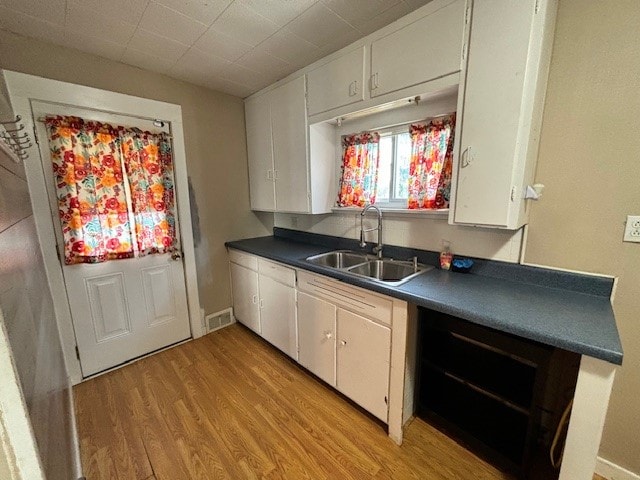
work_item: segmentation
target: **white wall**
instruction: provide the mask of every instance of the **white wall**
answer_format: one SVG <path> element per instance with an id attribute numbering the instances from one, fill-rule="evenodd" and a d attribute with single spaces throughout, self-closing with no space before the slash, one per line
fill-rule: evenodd
<path id="1" fill-rule="evenodd" d="M 32 213 L 23 169 L 12 162 L 5 154 L 0 152 L 0 307 L 13 361 L 29 416 L 32 431 L 35 437 L 42 467 L 48 480 L 67 480 L 76 478 L 71 420 L 72 407 L 69 403 L 69 384 L 62 354 L 59 335 Z M 11 412 L 0 412 L 5 417 Z M 5 377 L 1 381 L 10 381 Z"/>
<path id="2" fill-rule="evenodd" d="M 393 214 L 384 212 L 383 217 L 383 243 L 434 251 L 440 251 L 445 240 L 451 243 L 451 249 L 454 254 L 512 262 L 517 262 L 519 258 L 523 231 L 511 231 L 483 228 L 456 226 L 448 225 L 446 215 L 438 218 L 431 218 L 423 216 L 410 217 L 411 214 Z M 354 239 L 359 239 L 360 225 L 360 214 L 356 212 L 342 213 L 343 212 L 325 215 L 307 215 L 275 214 L 274 221 L 275 226 Z M 365 218 L 365 228 L 375 227 L 377 221 L 373 212 Z M 376 242 L 376 231 L 367 234 L 367 241 Z"/>

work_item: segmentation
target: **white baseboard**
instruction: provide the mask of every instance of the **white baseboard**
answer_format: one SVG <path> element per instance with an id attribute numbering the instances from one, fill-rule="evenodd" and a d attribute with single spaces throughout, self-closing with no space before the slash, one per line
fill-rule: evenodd
<path id="1" fill-rule="evenodd" d="M 608 480 L 640 480 L 640 475 L 636 474 L 598 456 L 596 466 L 596 473 Z"/>

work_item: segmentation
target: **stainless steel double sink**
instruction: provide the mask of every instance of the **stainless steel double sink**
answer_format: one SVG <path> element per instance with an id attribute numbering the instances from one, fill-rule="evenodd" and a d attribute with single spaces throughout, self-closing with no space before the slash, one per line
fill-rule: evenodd
<path id="1" fill-rule="evenodd" d="M 411 261 L 401 261 L 390 259 L 379 259 L 374 256 L 362 253 L 345 250 L 338 250 L 308 257 L 306 260 L 311 263 L 317 265 L 340 270 L 355 276 L 363 277 L 389 285 L 396 286 L 403 284 L 418 275 L 434 268 L 435 267 L 418 264 Z"/>

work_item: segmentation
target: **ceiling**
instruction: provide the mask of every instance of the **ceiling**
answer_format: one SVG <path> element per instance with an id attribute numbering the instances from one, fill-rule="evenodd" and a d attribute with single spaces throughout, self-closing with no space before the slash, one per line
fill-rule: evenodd
<path id="1" fill-rule="evenodd" d="M 388 24 L 429 2 L 429 0 L 20 0 L 0 0 L 0 28 L 16 33 L 87 52 L 241 97 L 245 97 L 258 90 Z"/>

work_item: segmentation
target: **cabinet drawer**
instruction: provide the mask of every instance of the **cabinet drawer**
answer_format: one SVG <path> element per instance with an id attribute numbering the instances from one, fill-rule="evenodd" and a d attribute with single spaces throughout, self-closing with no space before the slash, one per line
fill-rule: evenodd
<path id="1" fill-rule="evenodd" d="M 229 249 L 229 257 L 230 261 L 239 265 L 246 267 L 255 271 L 259 270 L 258 269 L 258 260 L 256 256 L 243 252 L 237 250 Z"/>
<path id="2" fill-rule="evenodd" d="M 258 258 L 258 270 L 259 274 L 269 277 L 287 286 L 295 287 L 295 270 L 280 265 L 262 258 Z"/>
<path id="3" fill-rule="evenodd" d="M 366 317 L 377 321 L 391 327 L 392 309 L 393 303 L 391 299 L 367 291 L 360 288 L 348 285 L 342 282 L 325 277 L 316 275 L 303 271 L 298 271 L 298 289 L 312 294 L 320 298 L 325 299 L 345 309 Z"/>

